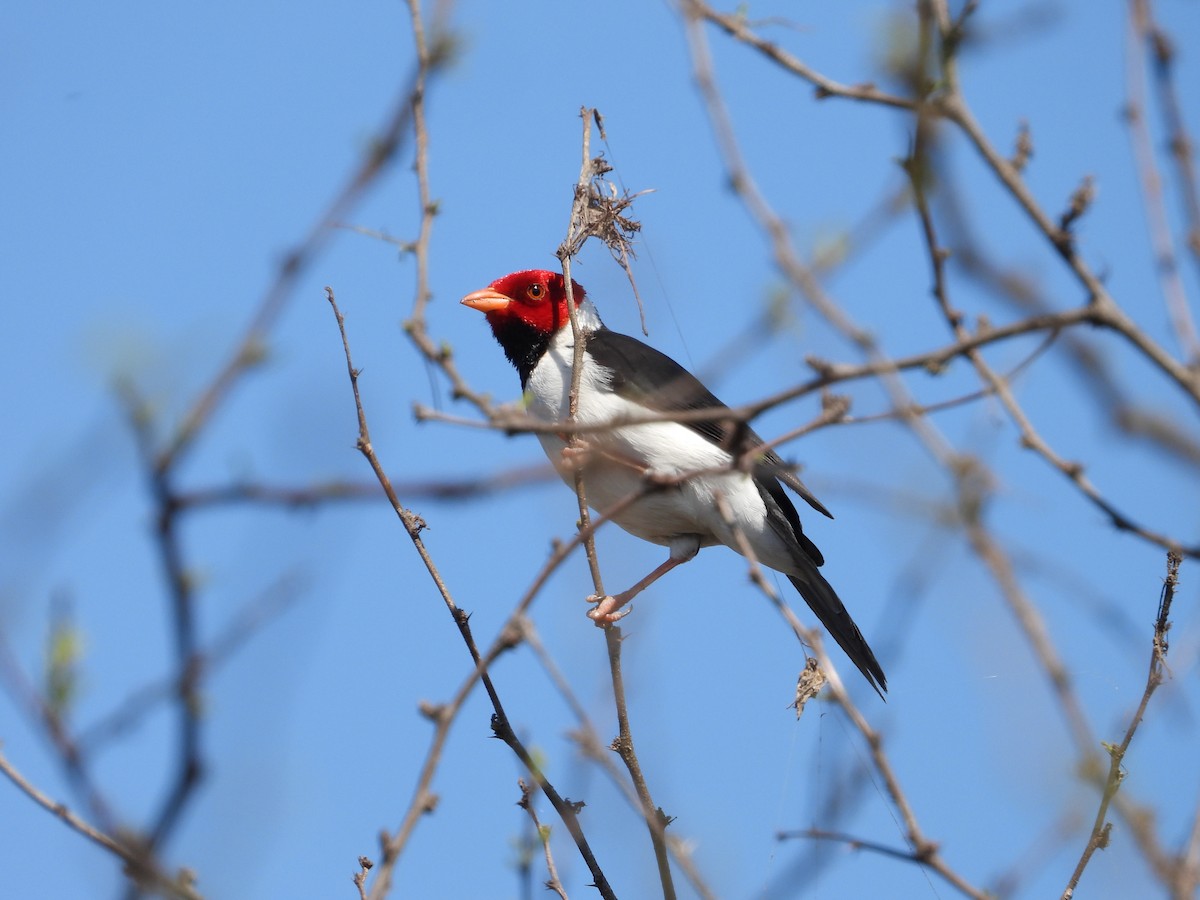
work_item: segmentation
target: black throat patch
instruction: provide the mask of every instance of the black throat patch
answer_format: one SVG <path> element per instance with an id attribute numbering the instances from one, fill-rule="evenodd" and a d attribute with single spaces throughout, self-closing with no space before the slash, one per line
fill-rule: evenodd
<path id="1" fill-rule="evenodd" d="M 536 366 L 546 352 L 551 341 L 552 335 L 514 318 L 505 320 L 493 328 L 494 335 L 508 359 L 517 370 L 520 377 L 522 391 L 526 388 L 527 382 Z"/>

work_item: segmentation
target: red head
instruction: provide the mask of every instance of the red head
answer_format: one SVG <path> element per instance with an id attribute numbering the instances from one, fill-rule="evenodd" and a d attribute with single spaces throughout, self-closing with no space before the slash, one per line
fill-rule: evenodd
<path id="1" fill-rule="evenodd" d="M 567 300 L 564 280 L 562 274 L 545 270 L 526 270 L 507 275 L 492 282 L 489 287 L 472 293 L 461 299 L 463 304 L 485 313 L 488 321 L 497 335 L 509 325 L 520 324 L 546 334 L 552 334 L 568 323 Z M 572 280 L 572 295 L 577 308 L 582 302 L 585 294 L 584 288 Z"/>

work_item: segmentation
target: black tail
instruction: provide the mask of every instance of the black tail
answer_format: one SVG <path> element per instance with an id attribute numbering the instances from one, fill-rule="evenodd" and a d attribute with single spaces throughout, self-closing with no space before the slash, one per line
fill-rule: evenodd
<path id="1" fill-rule="evenodd" d="M 887 689 L 886 677 L 873 652 L 831 585 L 824 579 L 814 565 L 804 578 L 788 575 L 789 579 L 841 648 L 881 697 Z"/>
<path id="2" fill-rule="evenodd" d="M 801 574 L 787 576 L 834 639 L 881 697 L 886 689 L 886 677 L 874 654 L 834 590 L 818 571 L 824 561 L 820 550 L 805 536 L 796 509 L 771 471 L 756 471 L 755 482 L 766 509 L 768 524 L 778 537 L 791 546 L 795 567 Z M 815 508 L 825 511 L 820 505 Z"/>

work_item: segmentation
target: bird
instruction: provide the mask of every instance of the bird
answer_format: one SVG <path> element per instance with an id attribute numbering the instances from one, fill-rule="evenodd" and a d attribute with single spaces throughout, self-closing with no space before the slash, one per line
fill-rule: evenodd
<path id="1" fill-rule="evenodd" d="M 581 285 L 571 280 L 571 296 L 584 345 L 573 430 L 568 424 L 575 342 L 564 275 L 547 269 L 515 271 L 462 298 L 461 304 L 484 313 L 494 337 L 518 373 L 528 414 L 540 423 L 562 423 L 563 429 L 538 431 L 537 438 L 562 479 L 570 486 L 581 471 L 588 505 L 634 536 L 669 549 L 668 559 L 627 590 L 615 595 L 588 597 L 595 604 L 588 614 L 598 626 L 609 626 L 624 616 L 632 599 L 672 569 L 694 558 L 702 547 L 724 545 L 786 576 L 856 667 L 881 697 L 888 687 L 883 669 L 831 584 L 820 574 L 824 555 L 804 533 L 796 508 L 784 489 L 785 484 L 818 513 L 833 517 L 786 463 L 682 365 L 642 341 L 607 328 Z M 713 414 L 702 419 L 695 413 L 679 422 L 670 418 L 692 410 Z"/>

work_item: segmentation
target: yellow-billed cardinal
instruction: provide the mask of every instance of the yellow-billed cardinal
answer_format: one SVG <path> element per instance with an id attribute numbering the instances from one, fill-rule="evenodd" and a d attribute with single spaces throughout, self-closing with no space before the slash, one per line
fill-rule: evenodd
<path id="1" fill-rule="evenodd" d="M 615 509 L 612 519 L 630 534 L 669 548 L 669 559 L 624 593 L 590 600 L 598 604 L 589 614 L 598 625 L 608 625 L 623 616 L 622 606 L 669 570 L 693 558 L 701 547 L 723 544 L 741 553 L 743 541 L 758 562 L 786 575 L 852 661 L 876 690 L 887 688 L 880 664 L 832 587 L 818 571 L 824 556 L 803 533 L 799 517 L 781 482 L 826 516 L 832 517 L 773 450 L 758 453 L 746 467 L 737 462 L 763 443 L 751 429 L 733 419 L 620 425 L 629 419 L 691 410 L 724 411 L 728 408 L 678 363 L 637 339 L 606 329 L 581 286 L 572 281 L 572 293 L 585 341 L 576 422 L 583 426 L 613 426 L 580 434 L 581 446 L 568 449 L 564 433 L 538 433 L 543 448 L 567 484 L 573 484 L 575 468 L 582 467 L 588 504 L 602 513 Z M 463 304 L 485 313 L 497 341 L 519 373 L 531 416 L 550 424 L 567 421 L 574 343 L 563 276 L 543 269 L 512 273 L 463 298 Z"/>

